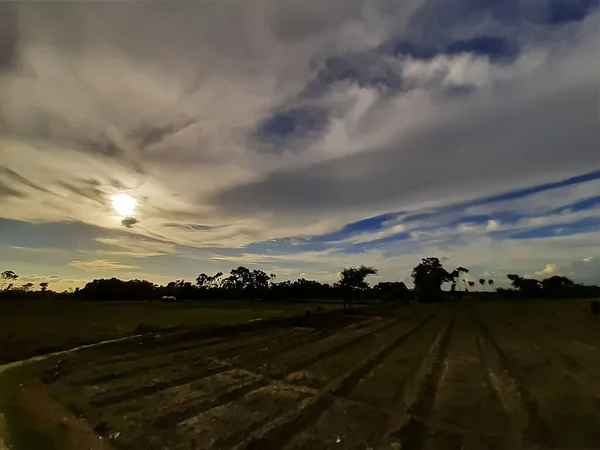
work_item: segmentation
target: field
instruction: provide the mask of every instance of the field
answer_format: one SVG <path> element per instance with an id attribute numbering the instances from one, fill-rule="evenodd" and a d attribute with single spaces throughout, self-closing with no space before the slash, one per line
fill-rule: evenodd
<path id="1" fill-rule="evenodd" d="M 0 408 L 4 413 L 4 432 L 14 449 L 165 449 L 182 450 L 217 448 L 252 449 L 540 449 L 551 448 L 592 449 L 600 447 L 600 320 L 589 312 L 588 302 L 572 301 L 460 303 L 441 305 L 414 305 L 345 316 L 334 312 L 294 323 L 268 324 L 252 329 L 234 329 L 218 334 L 186 329 L 149 335 L 109 345 L 88 348 L 5 370 L 0 378 Z"/>
<path id="2" fill-rule="evenodd" d="M 157 301 L 139 302 L 31 301 L 18 302 L 10 301 L 0 302 L 0 364 L 54 351 L 70 348 L 80 345 L 153 331 L 194 326 L 211 326 L 217 324 L 239 324 L 258 319 L 283 318 L 303 314 L 306 309 L 319 307 L 324 309 L 341 308 L 340 303 L 322 303 L 318 305 L 285 303 L 277 303 L 227 300 L 223 301 L 184 302 L 168 303 Z"/>

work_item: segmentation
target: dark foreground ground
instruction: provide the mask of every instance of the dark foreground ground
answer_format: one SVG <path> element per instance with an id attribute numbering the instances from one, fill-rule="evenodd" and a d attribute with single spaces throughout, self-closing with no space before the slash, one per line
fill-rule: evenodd
<path id="1" fill-rule="evenodd" d="M 5 370 L 0 377 L 5 439 L 17 449 L 197 449 L 220 448 L 253 449 L 544 449 L 549 448 L 600 449 L 600 320 L 589 312 L 588 302 L 563 301 L 559 302 L 418 305 L 344 317 L 330 313 L 327 320 L 306 320 L 241 330 L 231 329 L 218 336 L 181 331 L 154 335 L 104 347 L 96 347 Z"/>

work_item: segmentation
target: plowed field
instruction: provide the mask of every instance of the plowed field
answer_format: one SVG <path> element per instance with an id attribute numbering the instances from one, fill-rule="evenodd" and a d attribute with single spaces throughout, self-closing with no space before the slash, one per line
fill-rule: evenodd
<path id="1" fill-rule="evenodd" d="M 103 439 L 86 441 L 87 447 L 125 449 L 199 449 L 222 448 L 251 449 L 529 449 L 549 448 L 600 449 L 600 323 L 580 301 L 519 304 L 514 303 L 427 305 L 399 308 L 381 316 L 359 316 L 334 328 L 271 327 L 216 337 L 178 337 L 169 335 L 81 351 L 40 363 L 36 369 L 41 381 L 30 380 L 21 393 L 27 399 L 27 389 L 38 392 L 38 401 L 48 393 L 74 417 L 67 429 L 87 426 Z M 78 448 L 72 439 L 68 448 Z"/>

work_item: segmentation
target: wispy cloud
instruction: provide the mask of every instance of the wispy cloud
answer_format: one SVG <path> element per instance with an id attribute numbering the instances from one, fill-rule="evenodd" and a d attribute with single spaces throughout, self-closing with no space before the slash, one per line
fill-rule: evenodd
<path id="1" fill-rule="evenodd" d="M 145 239 L 136 239 L 124 237 L 117 237 L 113 238 L 107 237 L 99 237 L 94 239 L 94 241 L 108 247 L 110 249 L 99 249 L 94 252 L 98 254 L 132 256 L 138 258 L 145 258 L 155 256 L 165 255 L 175 253 L 176 249 L 174 244 L 167 243 L 159 241 L 153 241 Z"/>
<path id="2" fill-rule="evenodd" d="M 0 50 L 0 216 L 11 240 L 0 234 L 0 243 L 17 247 L 58 247 L 70 253 L 71 268 L 115 272 L 139 267 L 149 274 L 191 269 L 189 260 L 211 267 L 234 263 L 268 264 L 287 273 L 333 273 L 344 260 L 382 265 L 381 274 L 395 276 L 419 259 L 435 252 L 500 271 L 510 257 L 497 246 L 502 242 L 515 251 L 520 265 L 531 274 L 559 261 L 535 256 L 543 238 L 594 236 L 598 226 L 598 175 L 588 173 L 600 163 L 597 97 L 598 8 L 586 0 L 562 9 L 542 0 L 533 8 L 524 0 L 511 9 L 489 2 L 418 0 L 391 4 L 386 0 L 358 4 L 354 0 L 260 1 L 230 3 L 227 14 L 207 2 L 180 2 L 167 9 L 157 2 L 29 3 L 2 5 L 0 28 L 8 38 Z M 130 218 L 121 217 L 112 209 L 112 198 L 122 192 L 137 198 L 137 208 Z M 500 253 L 497 265 L 484 254 L 485 247 Z M 565 249 L 571 261 L 581 260 L 580 249 Z M 532 254 L 528 261 L 513 244 L 515 239 Z M 106 260 L 84 261 L 91 253 Z M 24 250 L 15 262 L 25 265 Z"/>
<path id="3" fill-rule="evenodd" d="M 69 263 L 72 267 L 89 271 L 103 272 L 104 271 L 117 271 L 133 269 L 137 269 L 137 266 L 124 264 L 117 262 L 108 260 L 100 259 L 95 259 L 97 260 L 83 261 L 76 260 Z"/>

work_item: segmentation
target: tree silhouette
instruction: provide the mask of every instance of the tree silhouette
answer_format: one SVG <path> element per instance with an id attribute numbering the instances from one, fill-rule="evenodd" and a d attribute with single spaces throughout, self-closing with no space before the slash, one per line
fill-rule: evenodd
<path id="1" fill-rule="evenodd" d="M 488 281 L 488 285 L 490 286 L 494 285 L 494 281 L 493 279 L 489 279 Z"/>
<path id="2" fill-rule="evenodd" d="M 542 287 L 541 283 L 537 280 L 531 279 L 527 279 L 515 274 L 508 274 L 507 277 L 511 280 L 511 284 L 514 288 L 522 293 L 526 297 L 537 297 L 541 296 L 542 292 Z"/>
<path id="3" fill-rule="evenodd" d="M 355 294 L 355 291 L 367 290 L 369 287 L 365 279 L 370 275 L 378 274 L 378 270 L 369 266 L 362 265 L 355 268 L 350 267 L 343 269 L 340 275 L 340 279 L 337 285 L 344 292 L 343 297 L 344 310 L 347 306 L 348 296 Z"/>
<path id="4" fill-rule="evenodd" d="M 566 277 L 556 275 L 549 278 L 542 280 L 541 285 L 545 295 L 551 297 L 559 298 L 564 297 L 568 297 L 573 290 L 576 286 L 574 282 Z"/>
<path id="5" fill-rule="evenodd" d="M 25 292 L 28 292 L 33 288 L 34 284 L 34 283 L 29 282 L 21 286 L 21 290 Z"/>
<path id="6" fill-rule="evenodd" d="M 218 286 L 219 282 L 218 280 L 223 276 L 223 272 L 218 272 L 212 276 L 202 273 L 196 278 L 196 284 L 201 288 L 213 288 Z"/>
<path id="7" fill-rule="evenodd" d="M 463 276 L 463 274 L 465 275 L 470 272 L 469 271 L 467 268 L 461 266 L 456 269 L 457 277 L 459 280 L 462 276 L 463 278 L 463 283 L 465 291 L 466 291 L 466 281 Z"/>
<path id="8" fill-rule="evenodd" d="M 43 292 L 45 292 L 47 289 L 49 285 L 49 283 L 47 282 L 41 282 L 40 284 L 39 282 L 40 290 Z"/>
<path id="9" fill-rule="evenodd" d="M 3 290 L 5 282 L 8 281 L 13 281 L 18 279 L 20 277 L 16 273 L 10 270 L 6 270 L 0 274 L 0 278 L 2 279 L 2 284 L 0 290 Z"/>
<path id="10" fill-rule="evenodd" d="M 236 293 L 236 295 L 256 295 L 268 291 L 270 279 L 274 278 L 274 274 L 270 275 L 261 270 L 251 270 L 240 265 L 239 267 L 231 270 L 229 276 L 220 283 L 222 288 Z M 219 276 L 223 274 L 218 273 Z"/>
<path id="11" fill-rule="evenodd" d="M 452 282 L 459 274 L 458 269 L 450 273 L 443 267 L 438 258 L 434 257 L 422 258 L 421 263 L 414 268 L 411 275 L 413 279 L 416 293 L 422 301 L 435 301 L 441 299 L 441 285 L 445 282 Z"/>
<path id="12" fill-rule="evenodd" d="M 482 287 L 485 287 L 486 280 L 483 278 L 481 278 L 478 280 Z"/>
<path id="13" fill-rule="evenodd" d="M 404 282 L 378 282 L 373 288 L 373 290 L 382 295 L 383 298 L 391 300 L 400 300 L 407 299 L 409 291 Z"/>
<path id="14" fill-rule="evenodd" d="M 475 286 L 475 282 L 473 281 L 468 281 L 469 288 L 470 286 L 471 288 Z"/>

